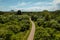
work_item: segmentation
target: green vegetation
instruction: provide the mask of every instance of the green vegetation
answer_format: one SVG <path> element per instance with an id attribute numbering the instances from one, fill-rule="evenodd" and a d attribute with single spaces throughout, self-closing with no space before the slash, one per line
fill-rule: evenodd
<path id="1" fill-rule="evenodd" d="M 22 14 L 21 10 L 18 10 L 17 15 L 22 15 Z"/>
<path id="2" fill-rule="evenodd" d="M 31 18 L 31 20 L 34 21 L 36 28 L 34 39 L 35 40 L 60 40 L 60 10 L 54 11 L 49 11 L 45 10 L 41 12 L 21 12 L 19 9 L 17 13 L 15 12 L 4 12 L 0 11 L 0 36 L 1 40 L 27 40 L 29 34 L 31 29 L 31 24 L 29 18 L 30 16 Z"/>
<path id="3" fill-rule="evenodd" d="M 34 21 L 36 25 L 36 29 L 35 33 L 34 40 L 60 40 L 60 16 L 59 12 L 54 13 L 56 12 L 51 12 L 44 10 L 46 11 L 41 12 L 41 14 L 40 15 L 36 14 L 33 14 L 35 15 L 31 18 L 36 17 L 33 19 L 37 19 L 35 20 L 37 21 L 33 20 Z M 38 17 L 37 18 L 37 16 L 38 16 Z"/>
<path id="4" fill-rule="evenodd" d="M 0 15 L 0 40 L 26 40 L 29 34 L 31 26 L 30 27 L 31 24 L 29 18 L 29 16 L 27 15 L 22 15 L 10 14 L 6 14 L 8 13 L 4 14 L 6 13 Z M 4 12 L 0 12 L 1 13 L 2 13 Z"/>

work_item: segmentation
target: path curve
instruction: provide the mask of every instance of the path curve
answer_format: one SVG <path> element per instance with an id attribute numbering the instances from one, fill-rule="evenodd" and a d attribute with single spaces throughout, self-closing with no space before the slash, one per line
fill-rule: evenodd
<path id="1" fill-rule="evenodd" d="M 34 39 L 35 29 L 35 25 L 33 21 L 32 21 L 30 17 L 30 21 L 32 24 L 31 32 L 30 33 L 27 40 L 33 40 Z"/>

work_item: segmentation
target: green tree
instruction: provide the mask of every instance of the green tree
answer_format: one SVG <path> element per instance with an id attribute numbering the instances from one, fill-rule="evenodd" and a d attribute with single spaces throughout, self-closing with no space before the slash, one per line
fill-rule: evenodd
<path id="1" fill-rule="evenodd" d="M 0 11 L 0 15 L 4 14 L 4 12 Z"/>
<path id="2" fill-rule="evenodd" d="M 21 10 L 18 10 L 17 13 L 18 15 L 22 15 L 22 14 Z"/>
<path id="3" fill-rule="evenodd" d="M 38 17 L 37 15 L 32 15 L 31 18 L 33 21 L 37 21 Z"/>

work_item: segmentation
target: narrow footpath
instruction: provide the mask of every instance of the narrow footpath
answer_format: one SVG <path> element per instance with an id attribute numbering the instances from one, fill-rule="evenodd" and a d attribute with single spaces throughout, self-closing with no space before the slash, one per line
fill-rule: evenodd
<path id="1" fill-rule="evenodd" d="M 30 33 L 27 40 L 33 40 L 34 39 L 35 29 L 35 25 L 33 21 L 32 21 L 30 17 L 30 20 L 32 24 L 31 32 Z"/>

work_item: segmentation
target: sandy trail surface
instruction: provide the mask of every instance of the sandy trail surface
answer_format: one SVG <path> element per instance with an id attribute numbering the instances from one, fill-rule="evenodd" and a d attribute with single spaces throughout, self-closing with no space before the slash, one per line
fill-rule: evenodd
<path id="1" fill-rule="evenodd" d="M 30 17 L 30 20 L 32 24 L 31 32 L 30 33 L 27 40 L 33 40 L 34 39 L 35 29 L 35 25 L 33 21 L 32 21 Z"/>

